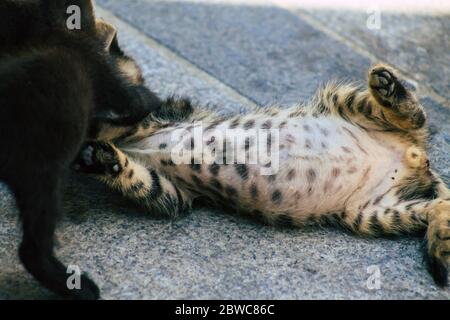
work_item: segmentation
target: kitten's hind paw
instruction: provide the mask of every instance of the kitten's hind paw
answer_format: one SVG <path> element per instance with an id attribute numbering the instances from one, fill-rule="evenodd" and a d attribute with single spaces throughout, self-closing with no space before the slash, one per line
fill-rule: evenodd
<path id="1" fill-rule="evenodd" d="M 395 69 L 382 64 L 378 64 L 369 71 L 368 81 L 370 94 L 381 107 L 385 108 L 383 117 L 395 126 L 404 129 L 420 129 L 426 124 L 426 116 L 424 111 L 414 94 L 407 89 L 404 83 L 399 78 Z"/>
<path id="2" fill-rule="evenodd" d="M 429 216 L 429 223 L 425 245 L 425 259 L 427 266 L 435 281 L 438 285 L 443 287 L 448 285 L 448 278 L 450 262 L 450 201 L 441 200 L 435 208 L 430 211 Z"/>
<path id="3" fill-rule="evenodd" d="M 99 141 L 87 142 L 82 149 L 78 157 L 72 166 L 74 170 L 91 174 L 99 174 L 118 175 L 123 169 L 124 165 L 127 160 L 125 156 L 120 153 L 114 146 L 108 143 Z"/>

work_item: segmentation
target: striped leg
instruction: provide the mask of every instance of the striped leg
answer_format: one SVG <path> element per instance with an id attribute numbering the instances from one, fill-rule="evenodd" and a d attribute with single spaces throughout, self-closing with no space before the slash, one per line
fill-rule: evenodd
<path id="1" fill-rule="evenodd" d="M 366 129 L 380 129 L 395 132 L 416 132 L 420 136 L 426 122 L 426 116 L 422 107 L 415 97 L 401 82 L 398 78 L 395 70 L 385 65 L 379 64 L 374 67 L 369 71 L 368 80 L 368 88 L 357 87 L 353 85 L 344 85 L 331 83 L 323 89 L 319 91 L 316 97 L 313 101 L 313 111 L 318 114 L 327 113 L 333 113 L 348 121 L 355 123 Z M 300 107 L 297 112 L 301 114 L 302 110 Z"/>
<path id="2" fill-rule="evenodd" d="M 174 123 L 184 121 L 194 114 L 194 109 L 189 99 L 178 99 L 170 97 L 163 101 L 162 100 L 161 109 L 150 114 L 138 124 L 132 127 L 126 128 L 117 128 L 114 130 L 110 130 L 110 134 L 101 138 L 101 139 L 118 143 L 140 140 L 144 137 L 150 136 L 158 131 L 174 124 Z"/>
<path id="3" fill-rule="evenodd" d="M 127 198 L 155 215 L 175 218 L 186 213 L 190 207 L 190 200 L 187 195 L 164 176 L 152 169 L 148 169 L 132 160 L 119 150 L 109 143 L 95 141 L 87 144 L 83 150 L 78 160 L 75 165 L 75 169 L 88 173 L 95 174 L 98 179 L 106 184 L 113 189 L 119 191 Z"/>
<path id="4" fill-rule="evenodd" d="M 414 233 L 427 230 L 424 249 L 424 255 L 430 271 L 437 283 L 443 286 L 448 284 L 448 269 L 450 261 L 450 200 L 437 199 L 433 200 L 422 200 L 406 201 L 394 204 L 383 203 L 379 198 L 360 204 L 356 208 L 346 211 L 340 218 L 340 222 L 353 231 L 359 234 L 370 236 L 395 235 L 406 233 Z"/>

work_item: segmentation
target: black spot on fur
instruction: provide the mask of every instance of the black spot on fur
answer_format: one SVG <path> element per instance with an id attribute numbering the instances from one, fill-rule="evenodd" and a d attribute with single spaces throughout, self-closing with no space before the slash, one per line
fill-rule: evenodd
<path id="1" fill-rule="evenodd" d="M 405 201 L 420 200 L 418 199 L 431 200 L 438 198 L 438 189 L 439 183 L 430 172 L 429 174 L 423 175 L 414 175 L 405 179 L 404 182 L 397 192 L 396 194 L 400 200 Z"/>
<path id="2" fill-rule="evenodd" d="M 272 126 L 272 121 L 270 120 L 268 120 L 262 124 L 261 128 L 264 129 L 270 129 Z"/>
<path id="3" fill-rule="evenodd" d="M 199 187 L 203 187 L 204 185 L 203 181 L 198 177 L 196 175 L 192 175 L 191 178 L 194 183 Z"/>
<path id="4" fill-rule="evenodd" d="M 134 175 L 134 170 L 132 170 L 134 169 L 130 170 L 127 177 L 129 178 L 127 179 L 132 179 L 132 178 Z"/>
<path id="5" fill-rule="evenodd" d="M 350 154 L 352 153 L 352 150 L 350 148 L 343 146 L 342 149 L 345 153 Z"/>
<path id="6" fill-rule="evenodd" d="M 309 183 L 313 183 L 316 179 L 316 173 L 314 169 L 309 169 L 307 172 L 307 179 Z"/>
<path id="7" fill-rule="evenodd" d="M 335 178 L 339 176 L 340 174 L 340 169 L 338 168 L 333 168 L 332 171 L 332 176 Z"/>
<path id="8" fill-rule="evenodd" d="M 249 171 L 247 165 L 243 164 L 236 164 L 235 167 L 236 171 L 242 179 L 246 180 L 248 177 Z"/>
<path id="9" fill-rule="evenodd" d="M 253 128 L 255 124 L 255 121 L 254 120 L 251 120 L 247 121 L 244 125 L 244 129 L 248 130 L 249 129 Z"/>
<path id="10" fill-rule="evenodd" d="M 327 129 L 323 128 L 321 128 L 320 131 L 322 134 L 323 135 L 326 137 L 329 136 L 329 131 Z"/>
<path id="11" fill-rule="evenodd" d="M 292 217 L 290 215 L 286 214 L 281 214 L 277 216 L 274 222 L 275 225 L 283 227 L 291 227 L 294 225 L 294 221 Z"/>
<path id="12" fill-rule="evenodd" d="M 310 140 L 308 139 L 306 139 L 305 142 L 305 147 L 306 149 L 310 149 L 312 148 L 312 144 Z"/>
<path id="13" fill-rule="evenodd" d="M 130 188 L 133 193 L 138 193 L 143 189 L 145 188 L 145 184 L 141 181 L 140 181 L 136 183 L 131 186 Z"/>
<path id="14" fill-rule="evenodd" d="M 167 144 L 166 143 L 162 143 L 158 146 L 160 147 L 158 148 L 162 150 L 167 148 Z"/>
<path id="15" fill-rule="evenodd" d="M 343 107 L 340 104 L 337 109 L 338 112 L 340 117 L 343 119 L 348 121 L 349 119 L 349 118 L 345 112 L 344 111 Z"/>
<path id="16" fill-rule="evenodd" d="M 335 93 L 332 98 L 333 104 L 336 105 L 338 101 L 338 95 L 339 94 Z"/>
<path id="17" fill-rule="evenodd" d="M 271 198 L 272 202 L 276 204 L 280 204 L 282 200 L 283 197 L 281 191 L 279 190 L 277 190 L 272 193 Z"/>
<path id="18" fill-rule="evenodd" d="M 399 211 L 395 210 L 393 212 L 393 218 L 392 216 L 393 221 L 392 222 L 395 226 L 399 226 L 402 225 L 401 216 Z"/>
<path id="19" fill-rule="evenodd" d="M 353 224 L 353 228 L 357 231 L 358 231 L 362 222 L 363 217 L 363 213 L 361 211 L 357 216 Z"/>
<path id="20" fill-rule="evenodd" d="M 230 124 L 229 128 L 232 129 L 234 129 L 238 127 L 240 123 L 240 119 L 239 118 L 235 118 Z"/>
<path id="21" fill-rule="evenodd" d="M 152 179 L 152 184 L 151 189 L 149 193 L 149 198 L 151 199 L 155 199 L 161 195 L 163 191 L 161 185 L 160 179 L 158 174 L 154 170 L 150 170 L 150 175 Z"/>
<path id="22" fill-rule="evenodd" d="M 295 169 L 291 169 L 288 173 L 287 175 L 287 179 L 290 181 L 294 179 L 296 175 L 296 171 Z"/>
<path id="23" fill-rule="evenodd" d="M 367 208 L 369 206 L 370 202 L 371 201 L 367 201 L 361 208 L 361 210 L 363 210 Z"/>
<path id="24" fill-rule="evenodd" d="M 250 189 L 250 193 L 253 200 L 256 200 L 258 198 L 259 192 L 256 184 L 255 183 L 251 185 Z"/>
<path id="25" fill-rule="evenodd" d="M 377 215 L 377 212 L 374 212 L 371 217 L 370 219 L 369 226 L 371 230 L 374 235 L 380 235 L 384 232 L 383 227 L 380 222 Z"/>
<path id="26" fill-rule="evenodd" d="M 209 170 L 212 175 L 217 176 L 220 170 L 220 165 L 215 163 L 214 163 L 209 166 Z"/>
<path id="27" fill-rule="evenodd" d="M 353 105 L 355 97 L 356 92 L 352 92 L 346 97 L 345 102 L 346 105 L 348 110 L 352 113 L 354 112 L 353 107 Z"/>
<path id="28" fill-rule="evenodd" d="M 201 164 L 199 164 L 191 163 L 190 166 L 193 171 L 197 172 L 201 172 L 201 166 L 202 168 Z"/>
<path id="29" fill-rule="evenodd" d="M 215 188 L 216 189 L 221 190 L 219 191 L 223 190 L 223 187 L 220 181 L 214 178 L 210 181 L 211 186 Z"/>
<path id="30" fill-rule="evenodd" d="M 205 128 L 205 131 L 211 130 L 216 128 L 219 124 L 221 124 L 223 120 L 221 119 L 219 119 L 214 121 Z"/>
<path id="31" fill-rule="evenodd" d="M 229 198 L 233 198 L 237 196 L 238 194 L 237 190 L 233 187 L 231 186 L 227 186 L 225 189 L 225 191 Z"/>
<path id="32" fill-rule="evenodd" d="M 363 115 L 364 113 L 365 108 L 366 104 L 366 101 L 367 103 L 366 99 L 361 99 L 358 104 L 357 107 L 358 112 L 362 113 Z"/>

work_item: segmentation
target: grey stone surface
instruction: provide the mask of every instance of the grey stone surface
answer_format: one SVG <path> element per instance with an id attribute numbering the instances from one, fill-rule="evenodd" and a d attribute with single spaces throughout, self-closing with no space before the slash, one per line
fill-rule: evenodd
<path id="1" fill-rule="evenodd" d="M 356 54 L 348 47 L 328 37 L 301 20 L 291 12 L 272 6 L 227 5 L 223 3 L 159 1 L 131 0 L 101 0 L 97 3 L 110 10 L 129 23 L 208 72 L 233 88 L 262 105 L 274 103 L 295 103 L 309 98 L 324 81 L 331 78 L 355 80 L 363 78 L 370 63 L 368 59 Z"/>
<path id="2" fill-rule="evenodd" d="M 450 299 L 450 290 L 435 287 L 422 262 L 419 238 L 387 239 L 361 239 L 339 230 L 318 228 L 302 229 L 283 229 L 264 226 L 254 221 L 216 210 L 198 209 L 185 219 L 177 221 L 156 220 L 147 214 L 141 213 L 121 197 L 88 177 L 72 175 L 65 190 L 64 208 L 66 213 L 58 230 L 58 254 L 65 263 L 78 265 L 99 283 L 104 299 L 263 299 L 267 298 L 280 299 Z M 140 33 L 103 11 L 99 12 L 119 26 L 121 42 L 141 63 L 150 86 L 163 96 L 174 93 L 195 97 L 199 102 L 217 104 L 223 112 L 237 112 L 254 107 L 247 97 L 261 104 L 276 101 L 288 104 L 309 97 L 320 83 L 334 77 L 362 80 L 371 61 L 301 20 L 298 16 L 277 7 L 212 5 L 185 2 L 181 4 L 151 1 L 102 0 L 98 2 L 154 39 L 147 39 Z M 55 297 L 43 289 L 27 274 L 19 263 L 16 252 L 20 234 L 14 200 L 5 186 L 0 184 L 0 298 L 50 299 Z M 434 166 L 449 179 L 450 147 L 450 110 L 428 97 L 422 97 L 422 102 L 429 110 L 433 134 L 430 150 Z M 367 267 L 377 265 L 381 272 L 381 290 L 368 290 L 366 284 L 368 278 Z"/>
<path id="3" fill-rule="evenodd" d="M 450 12 L 445 12 L 430 14 L 404 13 L 380 12 L 380 29 L 367 29 L 367 22 L 369 15 L 363 11 L 355 11 L 341 10 L 337 11 L 304 9 L 299 9 L 300 12 L 306 12 L 342 36 L 347 38 L 353 43 L 366 50 L 380 59 L 401 69 L 419 83 L 425 83 L 430 86 L 441 95 L 450 100 Z"/>

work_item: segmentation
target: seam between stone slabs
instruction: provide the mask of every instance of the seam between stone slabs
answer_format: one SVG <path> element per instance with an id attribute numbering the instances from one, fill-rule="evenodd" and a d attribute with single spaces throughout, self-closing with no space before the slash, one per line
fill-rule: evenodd
<path id="1" fill-rule="evenodd" d="M 353 42 L 351 39 L 338 33 L 327 27 L 324 23 L 305 12 L 299 8 L 293 6 L 285 3 L 281 0 L 270 0 L 274 5 L 285 9 L 298 16 L 313 27 L 354 50 L 356 52 L 366 57 L 374 63 L 383 61 L 385 60 L 373 54 L 367 50 Z M 417 81 L 413 79 L 410 72 L 400 69 L 396 67 L 400 74 L 408 81 L 414 84 L 417 89 L 417 94 L 422 97 L 429 96 L 442 105 L 447 108 L 450 108 L 450 101 L 446 98 L 442 96 L 429 86 L 422 83 L 419 85 Z"/>
<path id="2" fill-rule="evenodd" d="M 101 17 L 113 24 L 116 22 L 127 26 L 132 34 L 138 38 L 149 47 L 153 50 L 156 51 L 169 60 L 177 63 L 194 76 L 199 78 L 212 86 L 217 88 L 227 95 L 240 103 L 248 111 L 252 111 L 260 108 L 261 107 L 249 98 L 243 95 L 231 87 L 224 83 L 196 65 L 174 52 L 153 38 L 148 36 L 113 13 L 112 12 L 98 5 L 96 6 L 97 16 Z"/>

